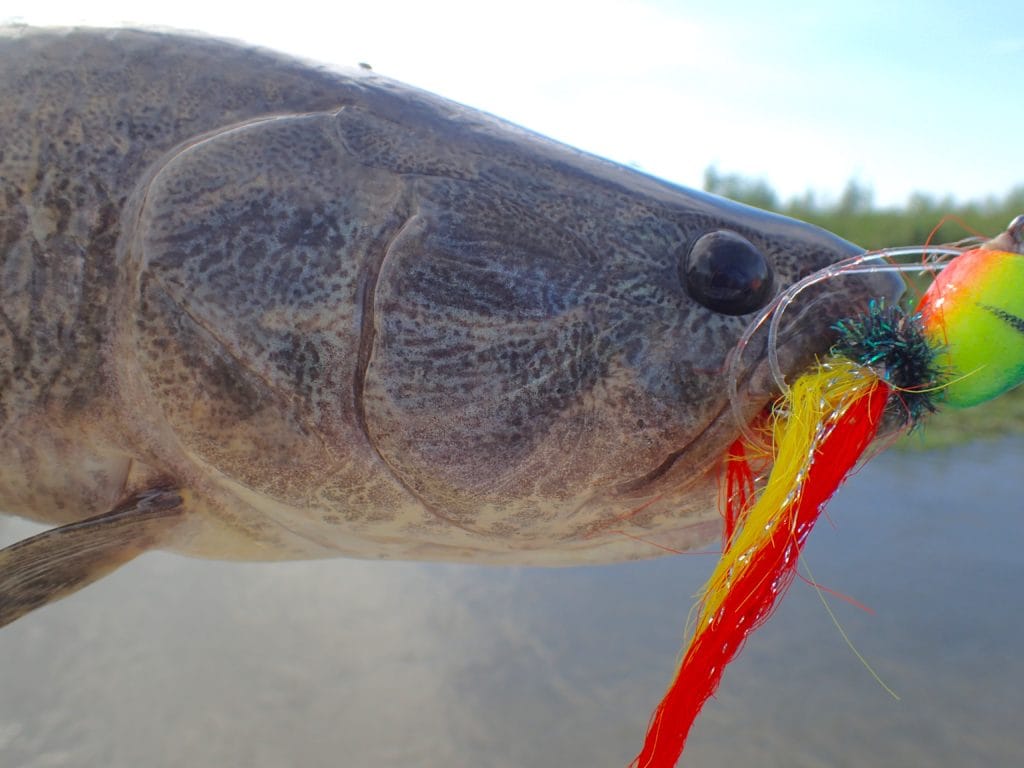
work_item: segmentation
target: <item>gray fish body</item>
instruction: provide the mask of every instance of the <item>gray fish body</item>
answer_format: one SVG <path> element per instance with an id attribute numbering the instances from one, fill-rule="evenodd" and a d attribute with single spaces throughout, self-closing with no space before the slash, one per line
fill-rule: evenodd
<path id="1" fill-rule="evenodd" d="M 691 297 L 680 270 L 695 239 L 713 231 L 736 232 L 765 255 L 776 291 L 858 249 L 816 228 L 667 184 L 586 155 L 459 105 L 370 74 L 340 74 L 220 41 L 131 31 L 15 32 L 0 38 L 0 489 L 0 510 L 63 525 L 90 518 L 153 488 L 174 487 L 183 520 L 149 544 L 207 557 L 274 559 L 339 555 L 538 564 L 610 562 L 703 545 L 718 532 L 715 468 L 738 431 L 727 402 L 726 357 L 753 316 L 716 313 Z M 898 288 L 889 278 L 852 278 L 836 294 L 811 302 L 787 335 L 784 358 L 793 368 L 828 347 L 828 322 Z M 761 376 L 752 373 L 741 388 L 748 414 L 758 410 L 773 394 Z"/>

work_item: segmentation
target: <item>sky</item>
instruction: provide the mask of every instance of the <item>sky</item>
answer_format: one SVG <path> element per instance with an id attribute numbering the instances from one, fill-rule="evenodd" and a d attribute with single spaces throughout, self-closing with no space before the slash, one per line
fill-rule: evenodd
<path id="1" fill-rule="evenodd" d="M 767 180 L 784 199 L 811 190 L 826 200 L 837 197 L 850 179 L 871 188 L 878 205 L 901 204 L 914 192 L 966 201 L 1004 193 L 1024 183 L 1020 138 L 1024 121 L 1024 3 L 1010 1 L 852 2 L 628 2 L 624 0 L 527 0 L 498 4 L 475 0 L 422 0 L 418 2 L 293 0 L 277 5 L 222 6 L 213 0 L 177 0 L 162 7 L 131 0 L 51 1 L 0 0 L 0 22 L 168 27 L 236 38 L 342 68 L 368 62 L 375 71 L 485 110 L 553 138 L 685 186 L 700 187 L 706 168 Z"/>

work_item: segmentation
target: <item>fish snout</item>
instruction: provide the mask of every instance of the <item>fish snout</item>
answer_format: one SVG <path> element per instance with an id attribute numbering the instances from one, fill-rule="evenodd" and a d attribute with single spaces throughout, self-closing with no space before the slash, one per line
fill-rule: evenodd
<path id="1" fill-rule="evenodd" d="M 829 352 L 837 337 L 835 327 L 840 321 L 866 314 L 873 303 L 893 304 L 899 301 L 906 289 L 906 283 L 899 273 L 881 266 L 876 270 L 847 270 L 828 267 L 804 278 L 782 292 L 752 325 L 746 342 L 742 344 L 742 368 L 750 372 L 746 389 L 753 400 L 758 401 L 777 396 L 797 376 Z"/>

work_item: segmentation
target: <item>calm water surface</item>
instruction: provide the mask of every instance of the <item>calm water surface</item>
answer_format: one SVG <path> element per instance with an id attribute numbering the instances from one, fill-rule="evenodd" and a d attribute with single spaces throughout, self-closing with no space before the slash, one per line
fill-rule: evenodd
<path id="1" fill-rule="evenodd" d="M 684 555 L 640 564 L 560 570 L 497 569 L 351 561 L 265 565 L 207 563 L 159 553 L 146 556 L 85 591 L 0 631 L 0 766 L 193 766 L 266 768 L 285 766 L 624 766 L 638 750 L 649 714 L 672 674 L 692 596 L 713 567 L 714 557 Z M 753 637 L 692 732 L 683 766 L 1016 766 L 1024 759 L 1024 657 L 1019 650 L 1024 631 L 1024 502 L 1020 489 L 1024 439 L 918 455 L 886 454 L 854 477 L 829 508 L 833 526 L 823 520 L 809 542 L 806 557 L 816 579 L 871 606 L 873 616 L 840 602 L 834 608 L 854 644 L 902 700 L 892 700 L 848 649 L 811 587 L 797 582 L 770 623 Z M 37 530 L 24 522 L 0 521 L 0 543 Z"/>

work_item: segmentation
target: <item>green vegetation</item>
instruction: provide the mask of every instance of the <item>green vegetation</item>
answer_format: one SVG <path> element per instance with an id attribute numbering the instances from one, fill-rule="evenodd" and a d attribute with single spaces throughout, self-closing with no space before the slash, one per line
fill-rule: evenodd
<path id="1" fill-rule="evenodd" d="M 918 244 L 953 242 L 972 235 L 995 236 L 1016 216 L 1024 213 L 1024 184 L 1013 189 L 1005 197 L 960 203 L 915 192 L 902 207 L 881 208 L 875 206 L 871 188 L 851 179 L 838 201 L 822 201 L 812 192 L 783 202 L 767 182 L 734 174 L 722 174 L 712 167 L 705 172 L 705 190 L 741 202 L 813 223 L 868 249 Z M 1024 433 L 1024 386 L 982 406 L 967 410 L 945 410 L 927 419 L 923 427 L 902 440 L 901 447 L 917 449 L 945 446 L 980 438 Z"/>
<path id="2" fill-rule="evenodd" d="M 977 233 L 990 238 L 1004 230 L 1011 219 L 1024 212 L 1024 183 L 1010 191 L 1005 197 L 958 203 L 950 199 L 939 199 L 923 193 L 914 193 L 902 207 L 882 208 L 874 207 L 872 189 L 855 180 L 850 180 L 838 200 L 825 202 L 811 191 L 783 202 L 767 182 L 734 174 L 722 174 L 712 167 L 705 172 L 704 190 L 763 209 L 774 211 L 815 224 L 868 249 L 923 244 L 930 238 L 933 243 L 953 242 Z M 943 226 L 933 235 L 933 228 L 945 220 Z"/>

